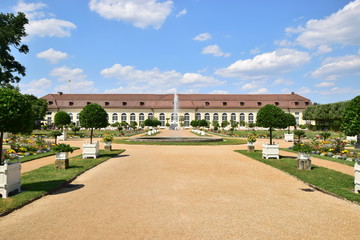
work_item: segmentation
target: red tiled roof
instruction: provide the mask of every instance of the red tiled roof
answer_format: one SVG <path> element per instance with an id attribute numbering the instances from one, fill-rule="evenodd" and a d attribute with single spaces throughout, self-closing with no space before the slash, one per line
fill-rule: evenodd
<path id="1" fill-rule="evenodd" d="M 312 101 L 297 94 L 178 94 L 179 103 L 179 107 L 183 109 L 192 108 L 204 109 L 221 108 L 253 108 L 258 109 L 268 104 L 276 105 L 283 109 L 294 108 L 302 109 L 309 105 L 312 105 Z M 41 98 L 48 100 L 48 109 L 67 108 L 82 108 L 89 103 L 97 103 L 105 108 L 142 109 L 147 109 L 151 108 L 158 109 L 172 109 L 173 107 L 174 94 L 49 94 Z"/>

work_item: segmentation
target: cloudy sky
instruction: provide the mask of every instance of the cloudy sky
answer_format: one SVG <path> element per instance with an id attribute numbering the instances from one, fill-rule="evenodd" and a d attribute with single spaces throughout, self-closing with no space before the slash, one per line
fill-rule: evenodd
<path id="1" fill-rule="evenodd" d="M 300 1 L 278 0 L 98 0 L 63 0 L 59 1 L 43 0 L 0 0 L 0 12 L 25 12 L 30 22 L 26 27 L 28 35 L 24 41 L 31 48 L 28 55 L 15 54 L 18 60 L 27 67 L 27 75 L 22 80 L 19 85 L 23 93 L 30 93 L 40 97 L 50 93 L 61 91 L 68 93 L 171 93 L 175 90 L 179 93 L 228 93 L 241 94 L 256 93 L 273 94 L 294 92 L 309 98 L 314 102 L 327 103 L 348 100 L 360 94 L 360 0 L 353 1 L 343 0 L 304 0 Z"/>

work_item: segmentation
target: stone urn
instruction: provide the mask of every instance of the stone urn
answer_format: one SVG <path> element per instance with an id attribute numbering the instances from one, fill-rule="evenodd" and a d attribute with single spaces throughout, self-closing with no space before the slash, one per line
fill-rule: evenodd
<path id="1" fill-rule="evenodd" d="M 299 152 L 298 154 L 297 163 L 297 168 L 300 170 L 311 170 L 311 164 L 310 153 Z"/>
<path id="2" fill-rule="evenodd" d="M 262 158 L 267 158 L 265 159 L 274 158 L 279 159 L 279 145 L 277 144 L 271 144 L 273 145 L 267 144 L 263 144 L 262 147 Z"/>
<path id="3" fill-rule="evenodd" d="M 250 152 L 254 152 L 255 150 L 254 142 L 247 142 L 247 151 Z"/>
<path id="4" fill-rule="evenodd" d="M 8 163 L 8 160 L 5 160 L 4 165 L 0 165 L 0 193 L 2 197 L 3 198 L 7 198 L 10 192 L 16 191 L 20 192 L 21 190 L 21 163 L 18 159 L 18 162 L 14 163 Z"/>
<path id="5" fill-rule="evenodd" d="M 69 168 L 69 152 L 57 152 L 55 158 L 56 156 L 55 163 L 55 168 L 58 169 L 65 169 Z"/>
<path id="6" fill-rule="evenodd" d="M 105 142 L 104 145 L 104 150 L 111 151 L 112 149 L 112 142 Z"/>
<path id="7" fill-rule="evenodd" d="M 354 181 L 355 187 L 354 192 L 356 193 L 360 193 L 360 165 L 357 161 L 354 166 Z"/>

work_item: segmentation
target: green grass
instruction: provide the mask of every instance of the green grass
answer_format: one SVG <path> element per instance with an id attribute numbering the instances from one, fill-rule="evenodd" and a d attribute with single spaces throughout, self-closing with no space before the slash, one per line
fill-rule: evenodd
<path id="1" fill-rule="evenodd" d="M 144 145 L 234 145 L 245 144 L 247 141 L 243 139 L 228 138 L 224 138 L 224 141 L 214 142 L 132 142 L 128 141 L 128 138 L 124 138 L 122 139 L 114 139 L 113 143 L 120 144 L 125 144 Z"/>
<path id="2" fill-rule="evenodd" d="M 53 163 L 29 172 L 23 173 L 21 183 L 22 192 L 6 199 L 0 197 L 0 214 L 20 207 L 44 195 L 57 189 L 87 170 L 125 151 L 126 150 L 118 150 L 108 151 L 100 150 L 100 158 L 94 159 L 82 159 L 81 155 L 71 158 L 70 159 L 69 168 L 65 170 L 56 170 Z"/>
<path id="3" fill-rule="evenodd" d="M 322 156 L 318 154 L 310 154 L 312 157 L 321 159 L 330 161 L 335 162 L 346 165 L 353 167 L 354 166 L 354 162 L 346 161 L 341 159 L 331 158 L 333 157 Z M 282 148 L 281 149 L 281 150 L 289 152 L 297 153 L 297 152 L 290 149 Z"/>
<path id="4" fill-rule="evenodd" d="M 353 193 L 354 187 L 354 177 L 349 175 L 345 174 L 329 169 L 313 165 L 311 171 L 297 169 L 297 160 L 293 158 L 268 159 L 262 159 L 261 151 L 257 151 L 252 153 L 244 150 L 235 151 L 261 162 L 276 168 L 289 174 L 297 178 L 306 183 L 317 187 L 325 191 L 345 199 L 355 202 L 360 203 L 360 194 Z"/>
<path id="5" fill-rule="evenodd" d="M 52 151 L 48 151 L 50 152 L 39 153 L 34 155 L 25 156 L 21 158 L 20 159 L 21 163 L 23 163 L 34 160 L 49 156 L 55 155 L 56 153 Z M 73 147 L 73 150 L 81 149 L 79 147 Z"/>

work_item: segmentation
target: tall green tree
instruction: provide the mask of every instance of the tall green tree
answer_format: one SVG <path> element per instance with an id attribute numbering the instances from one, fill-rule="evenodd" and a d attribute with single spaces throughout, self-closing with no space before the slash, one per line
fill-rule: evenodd
<path id="1" fill-rule="evenodd" d="M 27 36 L 25 29 L 25 25 L 28 24 L 28 19 L 26 18 L 24 13 L 18 13 L 16 16 L 12 13 L 0 13 L 0 85 L 6 85 L 10 83 L 17 83 L 20 81 L 20 77 L 17 75 L 25 76 L 25 72 L 26 68 L 17 61 L 16 61 L 14 56 L 11 53 L 11 49 L 12 47 L 16 49 L 21 53 L 27 54 L 29 50 L 27 45 L 20 43 L 23 37 Z"/>
<path id="2" fill-rule="evenodd" d="M 18 91 L 15 89 L 4 88 L 0 88 L 0 162 L 2 163 L 3 138 L 4 132 L 17 133 L 31 133 L 34 124 L 33 119 L 33 112 L 31 102 Z"/>
<path id="3" fill-rule="evenodd" d="M 69 114 L 63 111 L 60 111 L 56 113 L 54 118 L 54 122 L 55 126 L 59 127 L 63 132 L 63 128 L 66 124 L 67 125 L 71 123 L 71 118 Z"/>
<path id="4" fill-rule="evenodd" d="M 285 112 L 280 108 L 276 106 L 269 104 L 267 104 L 259 110 L 257 114 L 256 125 L 262 127 L 269 128 L 270 134 L 270 145 L 272 145 L 272 133 L 274 128 L 285 128 L 287 127 L 286 116 Z"/>
<path id="5" fill-rule="evenodd" d="M 100 104 L 93 103 L 84 107 L 82 111 L 80 112 L 79 117 L 80 125 L 85 128 L 90 128 L 91 132 L 90 133 L 90 143 L 92 143 L 93 133 L 94 129 L 107 127 L 109 124 L 108 119 L 108 115 L 104 108 L 99 105 Z"/>
<path id="6" fill-rule="evenodd" d="M 344 133 L 349 136 L 352 136 L 357 135 L 357 142 L 355 146 L 356 148 L 360 148 L 360 95 L 350 101 L 346 107 L 344 111 L 344 114 L 342 123 L 341 128 Z"/>
<path id="7" fill-rule="evenodd" d="M 290 126 L 294 126 L 295 128 L 296 124 L 296 120 L 295 116 L 290 113 L 285 113 L 286 124 L 288 128 L 288 134 L 290 134 Z"/>
<path id="8" fill-rule="evenodd" d="M 25 94 L 24 96 L 31 102 L 34 115 L 34 120 L 43 120 L 45 116 L 48 109 L 46 100 L 44 99 L 40 99 L 33 95 L 29 94 Z"/>

